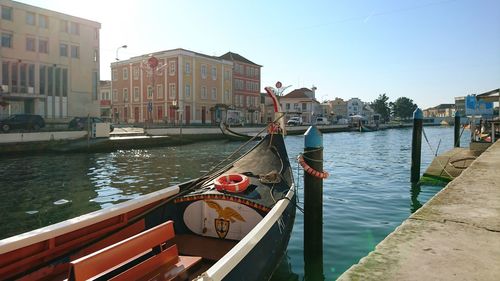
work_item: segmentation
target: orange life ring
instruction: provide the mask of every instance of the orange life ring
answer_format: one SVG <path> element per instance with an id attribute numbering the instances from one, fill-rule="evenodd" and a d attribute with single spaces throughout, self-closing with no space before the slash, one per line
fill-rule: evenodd
<path id="1" fill-rule="evenodd" d="M 226 191 L 234 193 L 237 193 L 245 191 L 249 185 L 250 181 L 248 177 L 244 175 L 240 174 L 225 174 L 227 175 L 222 175 L 217 178 L 214 180 L 214 184 L 217 190 L 220 191 Z"/>
<path id="2" fill-rule="evenodd" d="M 327 178 L 329 175 L 329 173 L 325 171 L 320 172 L 314 169 L 307 164 L 304 159 L 302 154 L 300 154 L 297 158 L 297 159 L 299 163 L 307 173 L 315 177 L 323 179 Z"/>

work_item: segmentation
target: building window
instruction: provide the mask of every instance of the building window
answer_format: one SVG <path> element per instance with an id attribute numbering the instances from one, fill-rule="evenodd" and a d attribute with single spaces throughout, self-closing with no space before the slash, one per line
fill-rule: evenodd
<path id="1" fill-rule="evenodd" d="M 31 12 L 26 12 L 26 24 L 31 25 L 35 25 L 35 21 L 36 17 L 35 13 Z"/>
<path id="2" fill-rule="evenodd" d="M 71 57 L 74 58 L 79 58 L 79 46 L 71 46 Z"/>
<path id="3" fill-rule="evenodd" d="M 185 87 L 185 94 L 186 98 L 190 98 L 191 96 L 191 91 L 190 84 L 186 84 Z"/>
<path id="4" fill-rule="evenodd" d="M 153 90 L 152 86 L 148 86 L 147 91 L 147 97 L 148 99 L 152 99 L 153 97 Z"/>
<path id="5" fill-rule="evenodd" d="M 13 9 L 12 7 L 5 6 L 1 6 L 1 17 L 3 20 L 7 20 L 12 21 L 12 17 Z"/>
<path id="6" fill-rule="evenodd" d="M 230 103 L 229 91 L 227 90 L 226 89 L 224 95 L 225 101 L 226 103 Z"/>
<path id="7" fill-rule="evenodd" d="M 216 80 L 217 78 L 217 70 L 215 66 L 212 66 L 211 71 L 212 80 Z"/>
<path id="8" fill-rule="evenodd" d="M 126 67 L 122 69 L 122 79 L 124 80 L 128 80 L 128 67 L 127 69 Z"/>
<path id="9" fill-rule="evenodd" d="M 60 46 L 60 56 L 67 57 L 68 55 L 68 45 L 66 44 L 61 43 Z"/>
<path id="10" fill-rule="evenodd" d="M 9 33 L 2 33 L 1 36 L 1 47 L 10 48 L 12 48 L 12 39 L 13 35 Z"/>
<path id="11" fill-rule="evenodd" d="M 113 89 L 113 101 L 117 101 L 118 99 L 117 92 L 116 88 L 114 91 Z"/>
<path id="12" fill-rule="evenodd" d="M 21 64 L 20 65 L 20 92 L 23 93 L 27 93 L 27 72 L 26 74 L 27 69 L 27 65 L 23 63 Z"/>
<path id="13" fill-rule="evenodd" d="M 117 71 L 118 70 L 114 69 L 112 71 L 112 80 L 115 81 L 117 80 Z"/>
<path id="14" fill-rule="evenodd" d="M 39 86 L 39 94 L 41 95 L 45 95 L 46 76 L 46 66 L 41 65 L 39 69 L 39 81 L 40 79 Z"/>
<path id="15" fill-rule="evenodd" d="M 38 16 L 39 20 L 39 27 L 44 28 L 48 28 L 49 22 L 48 17 L 44 15 L 40 15 Z"/>
<path id="16" fill-rule="evenodd" d="M 57 96 L 61 96 L 61 77 L 61 68 L 57 67 L 55 69 L 55 95 Z"/>
<path id="17" fill-rule="evenodd" d="M 128 88 L 124 88 L 123 91 L 123 100 L 124 102 L 128 102 Z"/>
<path id="18" fill-rule="evenodd" d="M 66 20 L 60 20 L 60 31 L 66 33 L 68 32 L 68 21 Z"/>
<path id="19" fill-rule="evenodd" d="M 79 34 L 80 27 L 79 29 L 79 24 L 74 22 L 71 22 L 70 24 L 70 28 L 69 30 L 71 34 L 79 35 L 80 33 Z"/>
<path id="20" fill-rule="evenodd" d="M 63 97 L 67 97 L 68 93 L 68 71 L 67 69 L 63 69 L 62 76 L 62 93 Z"/>
<path id="21" fill-rule="evenodd" d="M 169 65 L 169 75 L 171 76 L 175 75 L 176 69 L 176 67 L 175 62 L 170 62 Z"/>
<path id="22" fill-rule="evenodd" d="M 163 94 L 164 96 L 163 89 L 163 85 L 159 84 L 161 85 L 157 85 L 157 98 L 159 99 L 163 99 Z"/>
<path id="23" fill-rule="evenodd" d="M 11 92 L 17 93 L 18 91 L 18 64 L 16 63 L 12 63 L 11 66 L 11 82 L 12 88 Z"/>
<path id="24" fill-rule="evenodd" d="M 54 71 L 53 67 L 50 67 L 50 65 L 47 69 L 47 95 L 53 96 L 54 94 L 54 86 L 53 81 L 54 75 Z"/>
<path id="25" fill-rule="evenodd" d="M 174 83 L 170 83 L 169 86 L 169 98 L 171 99 L 175 99 L 176 97 L 176 84 Z"/>
<path id="26" fill-rule="evenodd" d="M 189 74 L 191 73 L 191 69 L 190 64 L 189 62 L 186 62 L 185 67 L 185 73 Z"/>
<path id="27" fill-rule="evenodd" d="M 29 51 L 35 52 L 36 50 L 36 42 L 35 38 L 28 38 L 30 37 L 26 38 L 26 50 Z"/>
<path id="28" fill-rule="evenodd" d="M 39 52 L 42 53 L 48 54 L 49 49 L 48 44 L 48 40 L 44 40 L 40 39 L 39 42 Z"/>
<path id="29" fill-rule="evenodd" d="M 216 100 L 217 98 L 217 90 L 216 88 L 212 88 L 211 93 L 211 98 L 212 100 Z"/>
<path id="30" fill-rule="evenodd" d="M 31 90 L 31 93 L 30 90 L 27 92 L 32 94 L 34 91 L 35 82 L 34 84 L 35 69 L 35 65 L 33 64 L 29 64 L 28 67 L 28 86 Z"/>
<path id="31" fill-rule="evenodd" d="M 227 69 L 224 74 L 224 78 L 225 80 L 229 80 L 230 78 L 229 72 Z"/>
<path id="32" fill-rule="evenodd" d="M 206 87 L 202 87 L 201 90 L 201 98 L 203 99 L 207 99 L 207 92 Z"/>
<path id="33" fill-rule="evenodd" d="M 288 103 L 286 103 L 286 108 L 285 106 L 286 110 L 290 110 L 290 104 Z"/>
<path id="34" fill-rule="evenodd" d="M 307 104 L 306 103 L 302 103 L 302 109 L 303 111 L 307 110 Z"/>
<path id="35" fill-rule="evenodd" d="M 202 79 L 206 79 L 207 75 L 207 69 L 206 65 L 202 65 L 201 68 L 201 75 Z"/>
<path id="36" fill-rule="evenodd" d="M 99 53 L 97 49 L 95 49 L 94 52 L 93 56 L 93 60 L 94 62 L 98 62 L 98 57 Z"/>
<path id="37" fill-rule="evenodd" d="M 133 78 L 134 80 L 138 80 L 139 78 L 139 68 L 137 67 L 133 67 Z"/>
<path id="38" fill-rule="evenodd" d="M 133 98 L 134 96 L 134 101 L 139 101 L 140 97 L 139 93 L 139 89 L 138 87 L 134 87 L 134 91 Z"/>

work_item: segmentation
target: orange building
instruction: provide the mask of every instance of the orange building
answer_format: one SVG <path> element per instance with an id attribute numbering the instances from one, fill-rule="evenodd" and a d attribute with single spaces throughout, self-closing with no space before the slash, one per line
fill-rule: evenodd
<path id="1" fill-rule="evenodd" d="M 137 123 L 196 124 L 214 124 L 226 118 L 227 109 L 232 103 L 232 73 L 233 63 L 222 58 L 214 57 L 182 49 L 175 49 L 155 53 L 151 55 L 144 55 L 117 62 L 111 64 L 112 78 L 112 106 L 113 118 L 115 122 Z"/>

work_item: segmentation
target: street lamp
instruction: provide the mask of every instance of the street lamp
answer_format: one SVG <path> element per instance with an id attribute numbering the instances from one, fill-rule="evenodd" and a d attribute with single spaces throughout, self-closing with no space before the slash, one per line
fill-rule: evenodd
<path id="1" fill-rule="evenodd" d="M 116 61 L 119 61 L 118 54 L 119 49 L 123 48 L 127 48 L 129 46 L 125 45 L 123 45 L 119 47 L 116 49 L 116 58 L 115 56 Z"/>

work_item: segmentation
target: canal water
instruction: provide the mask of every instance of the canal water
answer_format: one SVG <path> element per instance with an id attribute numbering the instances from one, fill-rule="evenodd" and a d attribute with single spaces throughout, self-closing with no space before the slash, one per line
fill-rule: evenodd
<path id="1" fill-rule="evenodd" d="M 169 147 L 88 154 L 47 154 L 0 158 L 0 239 L 54 223 L 116 204 L 159 189 L 197 177 L 207 172 L 216 163 L 229 155 L 243 143 L 235 142 L 213 141 L 176 147 Z M 333 280 L 367 254 L 403 221 L 443 187 L 423 186 L 418 191 L 409 184 L 412 129 L 408 128 L 363 133 L 353 132 L 325 134 L 323 138 L 324 144 L 324 167 L 331 175 L 324 183 L 324 270 L 325 280 Z M 285 259 L 280 265 L 272 280 L 302 280 L 304 273 L 303 248 L 303 214 L 297 210 L 297 216 Z M 429 143 L 424 138 L 422 142 L 422 173 L 430 163 L 437 149 L 439 154 L 453 147 L 453 127 L 423 127 Z M 287 136 L 286 143 L 291 163 L 299 189 L 300 205 L 303 201 L 303 173 L 297 166 L 296 157 L 303 149 L 303 136 Z M 461 144 L 469 144 L 469 130 L 462 134 Z"/>

